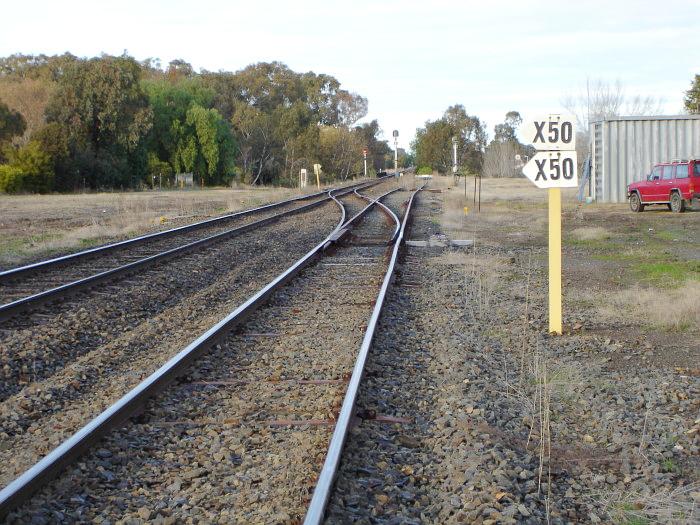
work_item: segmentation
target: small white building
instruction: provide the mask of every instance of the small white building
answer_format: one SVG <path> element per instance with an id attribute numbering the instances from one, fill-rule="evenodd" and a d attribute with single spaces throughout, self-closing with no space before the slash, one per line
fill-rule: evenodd
<path id="1" fill-rule="evenodd" d="M 194 187 L 194 180 L 193 173 L 177 173 L 176 176 L 176 187 Z"/>
<path id="2" fill-rule="evenodd" d="M 598 202 L 623 202 L 627 200 L 626 189 L 631 182 L 645 179 L 650 172 L 654 164 L 679 159 L 700 158 L 700 115 L 676 115 L 672 116 L 648 116 L 614 117 L 590 123 L 591 150 L 591 166 L 590 195 Z"/>

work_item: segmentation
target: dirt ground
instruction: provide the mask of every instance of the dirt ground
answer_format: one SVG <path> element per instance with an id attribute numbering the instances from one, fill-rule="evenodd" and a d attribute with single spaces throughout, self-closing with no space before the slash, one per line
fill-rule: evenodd
<path id="1" fill-rule="evenodd" d="M 65 253 L 154 231 L 166 229 L 206 218 L 257 206 L 298 195 L 300 191 L 290 188 L 252 187 L 197 190 L 184 190 L 44 195 L 0 195 L 0 269 L 5 269 L 51 256 Z M 307 194 L 316 190 L 310 187 Z"/>
<path id="2" fill-rule="evenodd" d="M 698 235 L 700 212 L 673 215 L 663 210 L 634 214 L 623 205 L 579 205 L 573 191 L 564 193 L 564 335 L 549 336 L 547 308 L 547 193 L 522 180 L 483 180 L 481 212 L 473 206 L 473 180 L 467 180 L 467 194 L 449 178 L 435 177 L 417 200 L 407 246 L 371 352 L 358 402 L 359 413 L 401 418 L 402 424 L 380 425 L 365 419 L 349 436 L 328 523 L 470 523 L 488 525 L 499 523 L 603 523 L 637 525 L 697 523 L 700 500 L 700 383 Z M 473 240 L 471 247 L 451 247 L 447 240 Z"/>
<path id="3" fill-rule="evenodd" d="M 443 206 L 440 228 L 451 239 L 474 239 L 475 246 L 469 255 L 445 255 L 447 264 L 466 265 L 479 312 L 485 322 L 479 328 L 488 345 L 503 348 L 508 359 L 518 352 L 527 362 L 534 347 L 531 383 L 552 397 L 552 409 L 538 412 L 546 420 L 552 455 L 562 455 L 573 467 L 577 512 L 593 522 L 604 516 L 618 523 L 688 523 L 688 509 L 700 501 L 698 440 L 700 407 L 697 388 L 700 368 L 700 210 L 674 214 L 660 206 L 635 214 L 624 204 L 579 204 L 573 190 L 563 194 L 563 297 L 564 337 L 542 338 L 548 328 L 547 301 L 547 193 L 524 180 L 483 180 L 480 212 L 473 208 L 473 180 L 468 180 L 466 200 L 463 186 L 455 187 L 451 178 L 434 177 L 431 186 L 442 190 Z M 637 480 L 603 457 L 611 451 L 618 455 L 614 460 L 635 465 Z M 600 476 L 610 476 L 609 481 L 600 485 Z M 592 502 L 583 503 L 582 494 Z"/>
<path id="4" fill-rule="evenodd" d="M 677 215 L 660 206 L 649 208 L 643 213 L 632 213 L 626 204 L 582 204 L 577 201 L 575 190 L 563 190 L 563 278 L 565 330 L 580 330 L 583 319 L 587 331 L 602 333 L 614 332 L 619 337 L 638 338 L 642 335 L 658 342 L 665 341 L 667 346 L 698 347 L 697 337 L 700 321 L 700 210 L 690 210 Z M 533 248 L 531 262 L 533 271 L 546 274 L 547 268 L 546 250 L 547 244 L 547 192 L 536 188 L 526 180 L 484 179 L 482 185 L 481 212 L 475 210 L 473 179 L 468 179 L 466 200 L 463 186 L 456 187 L 451 178 L 436 177 L 430 185 L 445 192 L 442 225 L 449 236 L 479 240 L 480 244 L 518 249 Z M 669 346 L 668 333 L 684 336 L 672 338 Z"/>

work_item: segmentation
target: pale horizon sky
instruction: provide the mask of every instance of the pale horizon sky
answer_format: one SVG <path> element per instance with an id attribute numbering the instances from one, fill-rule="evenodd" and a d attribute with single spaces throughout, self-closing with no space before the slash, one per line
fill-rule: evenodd
<path id="1" fill-rule="evenodd" d="M 127 52 L 139 60 L 156 56 L 163 64 L 180 57 L 199 69 L 237 71 L 254 62 L 279 60 L 295 71 L 312 71 L 336 76 L 344 88 L 369 98 L 368 120 L 377 118 L 388 140 L 394 128 L 400 131 L 399 147 L 407 147 L 417 128 L 439 117 L 449 105 L 463 104 L 468 112 L 486 122 L 490 136 L 507 111 L 518 110 L 525 118 L 539 113 L 562 111 L 562 98 L 585 90 L 586 79 L 623 83 L 627 95 L 653 96 L 662 99 L 663 114 L 681 113 L 683 96 L 695 74 L 700 74 L 700 0 L 636 1 L 508 1 L 476 2 L 439 0 L 369 1 L 342 2 L 313 0 L 296 2 L 201 0 L 197 2 L 124 0 L 118 3 L 70 0 L 59 2 L 39 0 L 11 3 L 3 7 L 5 21 L 0 37 L 0 54 L 60 54 L 67 51 L 82 57 Z"/>

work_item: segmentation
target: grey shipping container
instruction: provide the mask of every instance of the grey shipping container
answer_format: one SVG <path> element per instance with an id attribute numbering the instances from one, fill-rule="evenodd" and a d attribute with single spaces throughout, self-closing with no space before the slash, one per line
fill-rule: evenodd
<path id="1" fill-rule="evenodd" d="M 642 180 L 649 174 L 654 164 L 679 159 L 700 158 L 700 115 L 677 115 L 679 116 L 616 117 L 594 122 L 590 126 L 592 168 L 589 195 L 599 202 L 623 202 L 627 200 L 626 187 L 632 182 Z"/>

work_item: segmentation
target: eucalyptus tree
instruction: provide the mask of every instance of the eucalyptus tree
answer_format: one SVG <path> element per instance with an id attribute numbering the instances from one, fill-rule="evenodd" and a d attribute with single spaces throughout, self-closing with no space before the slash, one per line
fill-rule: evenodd
<path id="1" fill-rule="evenodd" d="M 691 86 L 689 90 L 685 92 L 684 105 L 685 109 L 691 114 L 700 114 L 700 75 L 696 74 L 693 81 L 691 82 Z"/>
<path id="2" fill-rule="evenodd" d="M 479 173 L 482 167 L 483 155 L 487 140 L 487 134 L 483 123 L 476 117 L 468 114 L 463 106 L 458 104 L 448 108 L 440 119 L 433 121 L 427 121 L 424 128 L 419 128 L 416 133 L 416 137 L 412 144 L 416 159 L 416 164 L 420 167 L 428 167 L 443 174 L 451 171 L 453 160 L 452 139 L 456 137 L 458 145 L 458 164 L 464 170 L 470 173 Z"/>
<path id="3" fill-rule="evenodd" d="M 125 56 L 115 57 L 102 55 L 102 57 L 76 61 L 69 65 L 65 73 L 58 81 L 58 85 L 46 109 L 47 122 L 57 123 L 61 127 L 69 142 L 70 154 L 78 174 L 91 187 L 131 186 L 146 175 L 146 152 L 142 141 L 152 127 L 152 111 L 148 104 L 148 100 L 140 85 L 141 68 L 133 58 Z"/>

